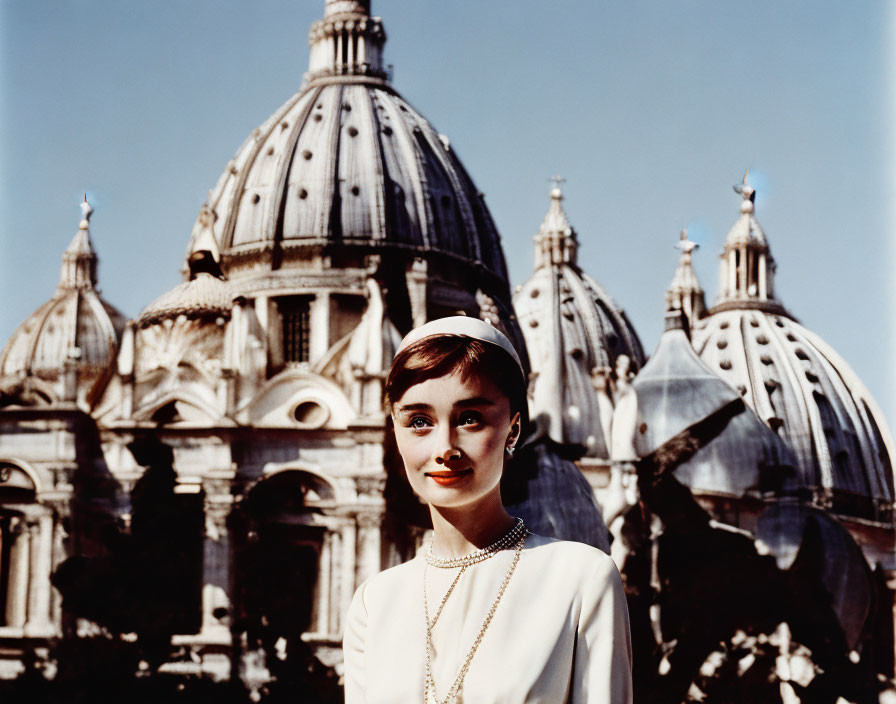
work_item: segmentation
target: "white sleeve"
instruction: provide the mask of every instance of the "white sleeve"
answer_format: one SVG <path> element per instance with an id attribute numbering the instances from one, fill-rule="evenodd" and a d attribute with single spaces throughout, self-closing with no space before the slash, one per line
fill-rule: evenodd
<path id="1" fill-rule="evenodd" d="M 366 684 L 365 658 L 367 623 L 367 610 L 364 600 L 366 581 L 360 585 L 355 593 L 346 617 L 346 622 L 343 641 L 343 648 L 345 668 L 344 678 L 345 704 L 363 704 L 366 700 L 365 690 Z"/>
<path id="2" fill-rule="evenodd" d="M 632 704 L 632 679 L 631 675 L 632 657 L 627 605 L 620 575 L 611 559 L 607 555 L 599 554 L 590 576 L 583 584 L 582 604 L 577 629 L 570 704 Z"/>

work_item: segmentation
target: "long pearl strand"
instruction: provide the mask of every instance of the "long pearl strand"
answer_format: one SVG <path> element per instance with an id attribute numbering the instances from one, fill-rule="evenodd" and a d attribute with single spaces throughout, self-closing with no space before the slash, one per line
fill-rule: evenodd
<path id="1" fill-rule="evenodd" d="M 429 614 L 426 580 L 426 565 L 424 565 L 423 584 L 423 596 L 426 633 L 426 655 L 424 689 L 424 704 L 451 704 L 457 700 L 469 667 L 502 598 L 519 561 L 528 532 L 520 518 L 508 534 L 492 545 L 463 557 L 450 560 L 443 560 L 433 557 L 430 550 L 425 563 L 430 564 L 430 556 L 438 567 L 459 566 L 459 570 L 441 601 L 434 617 L 430 621 Z M 514 546 L 515 552 L 512 562 L 500 585 L 497 595 L 489 610 L 477 635 L 460 669 L 445 698 L 438 700 L 432 669 L 433 650 L 432 631 L 450 595 L 453 591 L 461 576 L 470 566 L 484 560 L 510 545 Z M 445 562 L 457 563 L 446 566 Z"/>

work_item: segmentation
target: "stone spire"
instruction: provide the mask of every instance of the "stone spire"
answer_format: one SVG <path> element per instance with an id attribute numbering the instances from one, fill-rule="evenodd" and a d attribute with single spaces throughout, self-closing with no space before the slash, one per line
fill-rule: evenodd
<path id="1" fill-rule="evenodd" d="M 748 171 L 744 176 L 742 183 L 734 186 L 734 190 L 742 195 L 741 214 L 727 236 L 721 259 L 721 269 L 719 303 L 736 302 L 748 303 L 757 302 L 776 302 L 773 284 L 775 266 L 765 234 L 755 217 L 755 190 L 747 184 Z"/>
<path id="2" fill-rule="evenodd" d="M 309 67 L 305 83 L 324 81 L 342 76 L 365 76 L 382 80 L 387 77 L 382 62 L 382 54 L 386 36 L 380 17 L 370 17 L 370 0 L 326 0 L 324 17 L 312 25 L 309 35 L 310 53 Z"/>
<path id="3" fill-rule="evenodd" d="M 89 221 L 94 211 L 88 202 L 85 194 L 84 200 L 81 204 L 82 217 L 79 224 L 79 228 L 72 241 L 63 254 L 63 264 L 58 288 L 66 290 L 79 289 L 95 289 L 97 282 L 97 265 L 98 259 L 91 242 L 89 232 Z"/>
<path id="4" fill-rule="evenodd" d="M 578 243 L 576 234 L 570 224 L 562 206 L 563 196 L 559 185 L 565 180 L 557 176 L 553 177 L 554 185 L 550 193 L 551 202 L 547 213 L 535 238 L 535 270 L 544 266 L 560 264 L 577 265 L 577 253 Z"/>
<path id="5" fill-rule="evenodd" d="M 674 246 L 681 251 L 678 265 L 666 293 L 666 301 L 667 311 L 680 311 L 686 316 L 690 329 L 703 314 L 705 309 L 704 294 L 692 263 L 692 252 L 700 246 L 689 239 L 686 228 L 681 231 L 680 240 Z"/>

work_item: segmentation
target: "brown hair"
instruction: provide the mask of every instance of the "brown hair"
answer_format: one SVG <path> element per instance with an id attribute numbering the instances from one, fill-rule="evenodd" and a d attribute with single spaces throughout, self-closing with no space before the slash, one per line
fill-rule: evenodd
<path id="1" fill-rule="evenodd" d="M 446 334 L 426 337 L 404 349 L 395 357 L 385 384 L 385 396 L 389 408 L 401 398 L 410 387 L 425 381 L 457 372 L 465 381 L 475 376 L 481 376 L 492 382 L 509 400 L 511 417 L 517 412 L 526 418 L 526 383 L 518 364 L 507 352 L 497 345 L 466 336 Z"/>

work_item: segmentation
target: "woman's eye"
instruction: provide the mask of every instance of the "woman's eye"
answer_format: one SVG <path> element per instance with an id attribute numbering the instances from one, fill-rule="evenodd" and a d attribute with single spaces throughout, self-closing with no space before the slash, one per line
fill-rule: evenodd
<path id="1" fill-rule="evenodd" d="M 414 417 L 409 421 L 408 426 L 413 429 L 423 429 L 429 427 L 430 423 L 429 423 L 428 419 L 421 417 Z"/>
<path id="2" fill-rule="evenodd" d="M 461 414 L 458 420 L 459 425 L 473 425 L 481 422 L 481 416 L 479 413 L 471 412 L 466 412 Z"/>

